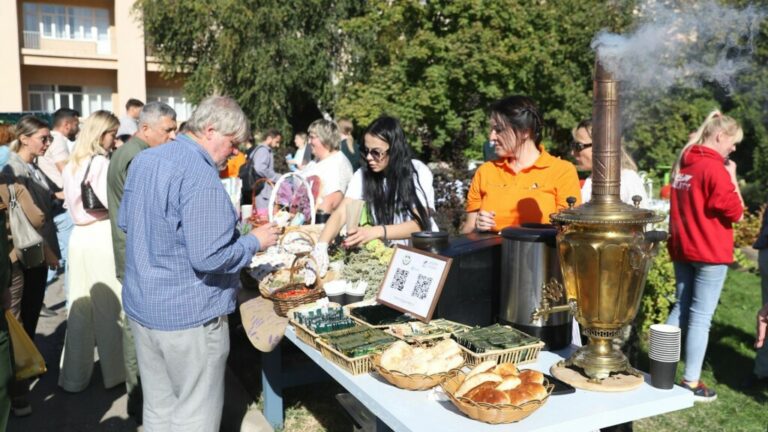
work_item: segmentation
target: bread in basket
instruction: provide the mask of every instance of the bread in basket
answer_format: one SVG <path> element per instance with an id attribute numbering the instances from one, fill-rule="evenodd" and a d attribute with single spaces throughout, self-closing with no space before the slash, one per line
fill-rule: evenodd
<path id="1" fill-rule="evenodd" d="M 431 347 L 414 347 L 403 341 L 397 341 L 383 353 L 375 355 L 372 359 L 374 369 L 389 382 L 397 387 L 409 390 L 426 390 L 455 375 L 465 363 L 458 344 L 451 340 L 444 340 Z"/>

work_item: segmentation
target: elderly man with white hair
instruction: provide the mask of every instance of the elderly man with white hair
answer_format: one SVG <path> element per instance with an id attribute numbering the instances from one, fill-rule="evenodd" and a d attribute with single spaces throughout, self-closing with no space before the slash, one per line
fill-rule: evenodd
<path id="1" fill-rule="evenodd" d="M 272 224 L 263 225 L 242 236 L 237 229 L 238 216 L 218 176 L 218 172 L 239 144 L 250 136 L 246 116 L 235 101 L 227 97 L 213 96 L 202 101 L 187 122 L 189 132 L 180 135 L 167 144 L 143 151 L 134 158 L 129 169 L 119 216 L 119 226 L 126 234 L 125 273 L 122 292 L 124 309 L 130 323 L 135 342 L 144 398 L 143 423 L 145 431 L 217 431 L 220 425 L 224 398 L 224 375 L 229 346 L 227 315 L 235 310 L 239 271 L 249 263 L 256 252 L 275 244 L 279 230 Z"/>

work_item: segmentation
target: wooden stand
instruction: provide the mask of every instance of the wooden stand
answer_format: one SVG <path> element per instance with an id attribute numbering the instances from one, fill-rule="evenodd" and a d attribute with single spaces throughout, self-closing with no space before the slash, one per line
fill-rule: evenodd
<path id="1" fill-rule="evenodd" d="M 644 382 L 644 377 L 624 373 L 613 375 L 597 382 L 590 381 L 590 378 L 573 369 L 569 368 L 564 365 L 564 361 L 560 361 L 551 366 L 550 373 L 555 377 L 567 383 L 576 388 L 584 390 L 603 392 L 621 392 L 633 390 L 641 386 Z"/>

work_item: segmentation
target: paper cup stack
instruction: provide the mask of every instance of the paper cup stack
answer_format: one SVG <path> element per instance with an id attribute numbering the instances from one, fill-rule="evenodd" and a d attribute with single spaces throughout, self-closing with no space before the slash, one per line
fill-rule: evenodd
<path id="1" fill-rule="evenodd" d="M 654 387 L 662 389 L 671 389 L 674 384 L 674 380 L 677 364 L 680 359 L 681 335 L 681 328 L 666 324 L 655 324 L 650 326 L 649 353 L 650 363 L 651 383 Z"/>

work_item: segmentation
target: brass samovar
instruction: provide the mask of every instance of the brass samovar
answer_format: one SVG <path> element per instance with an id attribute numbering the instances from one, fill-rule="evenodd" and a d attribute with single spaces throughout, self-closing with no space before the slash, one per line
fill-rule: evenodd
<path id="1" fill-rule="evenodd" d="M 639 208 L 640 197 L 634 197 L 634 206 L 623 203 L 620 198 L 621 160 L 621 134 L 618 81 L 597 60 L 595 65 L 593 120 L 593 148 L 592 194 L 590 202 L 574 208 L 575 199 L 569 199 L 570 208 L 550 216 L 558 229 L 557 242 L 564 287 L 568 305 L 550 307 L 546 297 L 542 302 L 542 308 L 533 313 L 535 317 L 545 317 L 550 313 L 566 310 L 571 311 L 589 340 L 587 345 L 578 349 L 564 364 L 567 368 L 575 366 L 583 370 L 590 382 L 599 383 L 613 373 L 626 373 L 638 375 L 614 341 L 622 338 L 624 328 L 632 322 L 638 310 L 647 275 L 658 243 L 667 237 L 666 231 L 645 231 L 648 224 L 659 222 L 664 218 L 652 211 Z"/>

